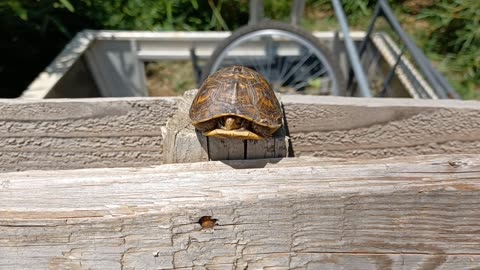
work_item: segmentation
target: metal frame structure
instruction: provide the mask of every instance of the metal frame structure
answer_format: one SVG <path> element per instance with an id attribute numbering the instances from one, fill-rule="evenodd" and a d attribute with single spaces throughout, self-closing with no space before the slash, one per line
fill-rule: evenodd
<path id="1" fill-rule="evenodd" d="M 144 96 L 148 94 L 145 86 L 144 61 L 186 60 L 194 58 L 194 62 L 207 60 L 217 45 L 231 34 L 230 32 L 154 32 L 132 31 L 86 31 L 79 32 L 56 58 L 29 86 L 20 98 L 86 97 L 101 96 L 105 97 L 120 96 Z M 459 98 L 458 94 L 451 87 L 443 76 L 434 68 L 426 57 L 402 29 L 385 0 L 379 0 L 367 32 L 350 32 L 340 0 L 332 0 L 341 24 L 342 36 L 337 32 L 312 33 L 321 41 L 333 48 L 333 52 L 343 68 L 344 74 L 349 74 L 349 82 L 358 84 L 361 91 L 351 92 L 358 96 L 371 96 L 368 81 L 373 75 L 378 74 L 377 63 L 381 62 L 383 87 L 376 96 L 398 96 L 395 91 L 399 90 L 414 98 Z M 384 17 L 403 43 L 398 46 L 388 34 L 373 32 L 375 21 L 380 17 Z M 304 0 L 294 0 L 292 4 L 291 23 L 296 25 L 300 20 L 304 10 Z M 263 13 L 263 4 L 261 0 L 251 0 L 251 13 L 250 23 L 261 20 Z M 404 55 L 409 51 L 412 57 L 408 58 Z M 367 82 L 359 83 L 362 79 Z M 410 60 L 414 60 L 415 66 Z"/>
<path id="2" fill-rule="evenodd" d="M 22 94 L 20 98 L 25 99 L 97 97 L 95 96 L 110 97 L 139 96 L 147 96 L 148 94 L 145 84 L 144 63 L 151 61 L 183 61 L 192 59 L 192 48 L 195 48 L 196 61 L 204 61 L 210 57 L 216 46 L 232 33 L 226 31 L 218 32 L 171 32 L 84 30 L 76 35 L 63 50 L 37 77 Z M 335 37 L 335 32 L 314 32 L 313 35 L 322 42 L 330 44 Z M 352 32 L 352 37 L 358 42 L 364 38 L 365 32 Z"/>
<path id="3" fill-rule="evenodd" d="M 343 33 L 343 38 L 347 52 L 349 60 L 350 60 L 351 68 L 355 74 L 359 86 L 360 92 L 361 97 L 372 97 L 371 92 L 368 84 L 368 80 L 360 61 L 359 54 L 357 53 L 357 49 L 350 35 L 350 31 L 348 25 L 347 19 L 345 13 L 339 0 L 332 0 L 332 2 L 341 30 Z"/>
<path id="4" fill-rule="evenodd" d="M 362 62 L 362 58 L 369 42 L 372 42 L 372 36 L 375 24 L 378 18 L 383 17 L 400 39 L 402 48 L 399 52 L 391 51 L 396 54 L 395 62 L 387 73 L 383 82 L 383 87 L 380 96 L 384 96 L 389 85 L 398 69 L 402 69 L 406 75 L 414 84 L 413 88 L 419 98 L 451 98 L 460 99 L 459 94 L 451 87 L 446 79 L 434 68 L 429 60 L 415 44 L 408 34 L 405 33 L 386 0 L 378 0 L 373 16 L 368 27 L 367 33 L 365 38 L 358 48 L 351 37 L 347 17 L 342 6 L 341 0 L 331 0 L 343 36 L 343 40 L 350 65 L 348 72 L 348 89 L 354 89 L 358 86 L 359 93 L 355 93 L 355 90 L 351 90 L 351 95 L 358 95 L 364 97 L 372 97 L 372 92 Z M 263 0 L 250 0 L 250 15 L 249 24 L 255 24 L 262 20 L 264 15 L 263 8 Z M 305 0 L 293 0 L 291 14 L 291 23 L 297 25 L 300 21 L 304 11 L 305 4 Z M 410 54 L 414 62 L 419 68 L 426 80 L 426 84 L 417 74 L 413 74 L 404 64 L 405 58 L 405 48 Z"/>
<path id="5" fill-rule="evenodd" d="M 371 97 L 371 92 L 369 88 L 368 81 L 360 61 L 354 41 L 351 37 L 346 16 L 342 7 L 340 0 L 332 0 L 332 3 L 343 34 L 343 38 L 346 48 L 351 67 L 355 73 L 360 90 L 360 96 L 365 97 Z M 249 9 L 250 13 L 249 24 L 254 24 L 259 22 L 263 19 L 264 13 L 264 9 L 263 0 L 249 0 Z M 293 0 L 290 18 L 291 24 L 298 25 L 304 12 L 305 2 L 304 0 Z"/>
<path id="6" fill-rule="evenodd" d="M 364 70 L 361 64 L 361 59 L 369 42 L 372 42 L 372 36 L 375 24 L 378 18 L 382 17 L 387 21 L 391 28 L 398 36 L 402 43 L 402 49 L 397 55 L 395 64 L 394 64 L 384 80 L 382 93 L 384 93 L 396 70 L 403 67 L 402 62 L 406 48 L 428 83 L 428 86 L 420 82 L 418 77 L 413 74 L 409 74 L 409 78 L 414 81 L 416 90 L 421 93 L 419 98 L 441 98 L 439 99 L 451 98 L 460 99 L 459 95 L 450 85 L 446 79 L 434 68 L 429 60 L 402 28 L 386 0 L 378 0 L 373 16 L 371 20 L 365 37 L 360 46 L 358 53 L 350 37 L 347 20 L 345 14 L 341 5 L 340 0 L 332 0 L 336 15 L 342 30 L 351 66 L 349 71 L 348 82 L 349 88 L 353 86 L 353 74 L 357 82 L 362 96 L 370 92 Z M 428 94 L 428 87 L 433 90 L 434 95 Z"/>

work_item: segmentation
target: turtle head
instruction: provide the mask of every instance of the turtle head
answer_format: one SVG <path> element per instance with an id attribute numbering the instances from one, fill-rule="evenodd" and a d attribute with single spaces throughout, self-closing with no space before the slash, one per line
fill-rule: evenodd
<path id="1" fill-rule="evenodd" d="M 234 116 L 227 116 L 222 118 L 219 122 L 219 127 L 226 130 L 249 129 L 248 128 L 248 127 L 250 123 L 246 121 L 247 120 L 240 117 Z"/>

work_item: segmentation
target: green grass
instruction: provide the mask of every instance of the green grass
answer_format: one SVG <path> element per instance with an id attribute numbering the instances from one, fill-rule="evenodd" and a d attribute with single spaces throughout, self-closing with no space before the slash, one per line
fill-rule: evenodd
<path id="1" fill-rule="evenodd" d="M 233 30 L 248 23 L 248 0 L 126 0 L 122 1 L 110 0 L 101 1 L 87 0 L 66 0 L 38 1 L 6 0 L 0 3 L 0 28 L 6 41 L 4 51 L 9 61 L 0 64 L 0 75 L 5 76 L 4 86 L 23 88 L 54 58 L 65 44 L 81 29 L 141 30 L 157 31 L 170 30 L 192 31 L 197 30 Z M 448 79 L 464 99 L 480 99 L 480 10 L 480 0 L 388 0 L 403 26 L 434 64 Z M 306 11 L 302 25 L 309 30 L 339 30 L 330 0 L 306 0 Z M 352 30 L 365 30 L 375 6 L 376 1 L 362 0 L 342 0 L 343 6 Z M 287 20 L 290 14 L 291 0 L 264 0 L 265 16 L 279 20 Z M 8 74 L 18 74 L 19 70 L 28 75 L 20 80 Z M 25 57 L 24 48 L 28 48 L 29 57 Z M 33 39 L 36 46 L 30 47 Z"/>

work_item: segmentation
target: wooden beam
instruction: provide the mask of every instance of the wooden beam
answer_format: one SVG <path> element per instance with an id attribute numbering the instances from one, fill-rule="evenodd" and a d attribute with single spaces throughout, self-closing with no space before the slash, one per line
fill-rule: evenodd
<path id="1" fill-rule="evenodd" d="M 164 134 L 163 133 L 164 143 L 163 164 L 178 163 L 182 163 L 204 161 L 209 161 L 207 138 L 204 136 L 194 128 L 188 115 L 189 109 L 197 91 L 198 90 L 187 90 L 184 94 L 177 102 L 177 109 L 174 115 L 167 121 Z"/>
<path id="2" fill-rule="evenodd" d="M 428 100 L 373 98 L 315 97 L 313 96 L 282 96 L 289 132 L 295 156 L 311 155 L 325 157 L 358 158 L 380 158 L 400 156 L 451 153 L 480 153 L 480 101 Z"/>
<path id="3" fill-rule="evenodd" d="M 85 99 L 59 99 L 36 101 L 6 100 L 0 100 L 0 148 L 0 171 L 8 171 L 42 169 L 66 169 L 104 167 L 146 166 L 162 163 L 163 143 L 162 129 L 170 117 L 176 112 L 177 98 L 159 98 L 107 98 Z"/>
<path id="4" fill-rule="evenodd" d="M 100 167 L 132 167 L 158 165 L 163 162 L 164 137 L 161 130 L 165 131 L 166 123 L 176 112 L 180 98 L 108 98 L 104 99 L 79 99 L 30 101 L 0 100 L 0 171 L 9 171 L 33 169 L 66 169 Z M 290 150 L 296 156 L 309 156 L 355 158 L 379 158 L 425 154 L 480 153 L 480 101 L 346 98 L 342 97 L 300 96 L 282 96 L 282 101 L 292 144 Z"/>
<path id="5" fill-rule="evenodd" d="M 440 155 L 368 160 L 332 160 L 309 157 L 270 160 L 207 162 L 162 165 L 155 167 L 0 173 L 0 269 L 182 269 L 186 268 L 211 269 L 257 269 L 261 268 L 284 269 L 348 269 L 354 267 L 361 269 L 476 269 L 480 263 L 480 155 Z M 217 220 L 213 228 L 203 228 L 197 221 L 206 216 Z"/>

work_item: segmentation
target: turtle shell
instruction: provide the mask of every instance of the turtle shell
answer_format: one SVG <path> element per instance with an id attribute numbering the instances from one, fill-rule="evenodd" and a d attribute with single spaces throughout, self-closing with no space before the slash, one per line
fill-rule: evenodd
<path id="1" fill-rule="evenodd" d="M 278 129 L 282 124 L 282 111 L 278 100 L 272 88 L 265 78 L 257 72 L 249 68 L 241 66 L 231 66 L 222 69 L 209 76 L 201 86 L 192 103 L 189 113 L 193 125 L 202 130 L 202 125 L 220 117 L 231 115 L 241 117 L 250 121 L 255 125 L 260 126 L 267 131 L 270 135 Z"/>

